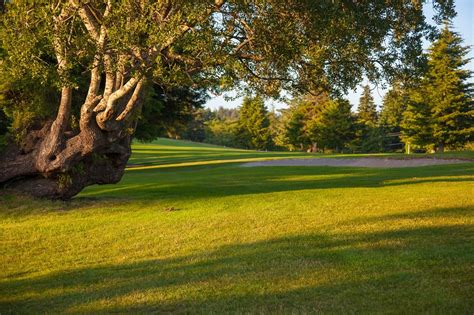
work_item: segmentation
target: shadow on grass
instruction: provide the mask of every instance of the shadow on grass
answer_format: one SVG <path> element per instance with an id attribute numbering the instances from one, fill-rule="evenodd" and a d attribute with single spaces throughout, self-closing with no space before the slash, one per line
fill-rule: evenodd
<path id="1" fill-rule="evenodd" d="M 103 207 L 104 208 L 125 209 L 127 205 L 139 203 L 145 206 L 150 203 L 161 202 L 175 202 L 234 196 L 241 196 L 282 192 L 296 192 L 312 189 L 316 195 L 319 190 L 365 188 L 382 188 L 433 183 L 472 183 L 474 176 L 474 163 L 464 164 L 395 169 L 375 169 L 340 167 L 269 167 L 241 168 L 238 164 L 222 166 L 200 166 L 154 170 L 139 170 L 127 172 L 120 184 L 89 187 L 77 197 L 67 202 L 58 201 L 54 202 L 29 198 L 25 196 L 19 196 L 7 191 L 0 192 L 0 214 L 12 217 L 20 217 L 25 215 Z"/>
<path id="2" fill-rule="evenodd" d="M 474 174 L 474 164 L 460 164 L 456 165 L 430 166 L 416 168 L 388 169 L 375 169 L 340 167 L 268 167 L 244 168 L 236 166 L 218 166 L 211 168 L 207 166 L 188 167 L 184 170 L 175 169 L 157 170 L 139 170 L 127 172 L 123 182 L 118 185 L 112 186 L 93 187 L 80 196 L 113 196 L 126 195 L 132 198 L 139 198 L 143 200 L 158 200 L 182 198 L 187 200 L 205 198 L 293 191 L 344 188 L 371 188 L 442 182 L 472 182 Z"/>
<path id="3" fill-rule="evenodd" d="M 35 313 L 72 311 L 92 313 L 107 312 L 210 313 L 241 312 L 261 313 L 318 312 L 364 313 L 368 312 L 455 313 L 469 313 L 474 307 L 472 296 L 472 268 L 474 256 L 472 225 L 440 225 L 382 231 L 373 231 L 362 233 L 318 234 L 296 235 L 244 244 L 235 244 L 188 256 L 168 259 L 153 259 L 131 263 L 88 267 L 31 278 L 3 280 L 0 284 L 2 313 Z M 423 213 L 440 219 L 453 214 L 458 215 L 473 210 L 465 208 L 427 210 Z M 395 216 L 382 216 L 373 220 L 398 220 L 404 214 Z M 423 214 L 406 213 L 406 219 L 422 218 Z"/>

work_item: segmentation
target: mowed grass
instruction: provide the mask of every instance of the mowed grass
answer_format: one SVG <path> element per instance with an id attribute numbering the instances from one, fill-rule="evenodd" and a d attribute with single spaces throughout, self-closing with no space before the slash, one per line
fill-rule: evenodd
<path id="1" fill-rule="evenodd" d="M 234 313 L 404 313 L 472 314 L 474 307 L 474 163 L 399 169 L 381 169 L 318 167 L 273 167 L 241 168 L 237 162 L 242 159 L 297 157 L 308 156 L 301 153 L 272 153 L 244 151 L 166 140 L 161 140 L 152 144 L 137 144 L 131 162 L 135 167 L 128 170 L 120 184 L 90 187 L 70 202 L 38 201 L 5 193 L 0 196 L 1 276 L 0 285 L 0 313 L 188 313 L 211 314 Z"/>

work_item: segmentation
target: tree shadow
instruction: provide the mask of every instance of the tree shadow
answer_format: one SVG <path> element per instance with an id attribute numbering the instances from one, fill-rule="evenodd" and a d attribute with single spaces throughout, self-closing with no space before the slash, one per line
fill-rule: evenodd
<path id="1" fill-rule="evenodd" d="M 111 265 L 91 266 L 34 277 L 4 279 L 0 283 L 2 313 L 45 312 L 126 313 L 130 312 L 185 313 L 246 313 L 331 312 L 354 313 L 379 312 L 408 312 L 467 313 L 472 311 L 472 268 L 474 257 L 472 225 L 457 225 L 420 226 L 410 229 L 405 228 L 386 231 L 371 231 L 356 233 L 316 233 L 283 237 L 242 244 L 233 244 L 183 257 L 156 259 Z M 453 213 L 457 215 L 473 210 L 466 208 L 448 208 L 422 212 L 378 217 L 373 220 L 398 220 L 401 216 L 413 219 L 427 214 L 441 219 Z M 355 223 L 349 220 L 345 224 Z"/>
<path id="2" fill-rule="evenodd" d="M 138 198 L 149 201 L 182 198 L 187 200 L 214 197 L 220 197 L 306 190 L 322 190 L 338 188 L 368 188 L 389 187 L 428 183 L 453 182 L 472 182 L 474 174 L 474 164 L 458 165 L 428 166 L 410 169 L 375 169 L 344 167 L 279 167 L 247 168 L 224 166 L 216 166 L 211 169 L 207 166 L 188 167 L 184 170 L 175 169 L 134 171 L 126 174 L 123 182 L 115 186 L 95 187 L 87 191 L 77 198 L 78 201 L 83 196 L 111 196 L 125 194 L 133 198 Z M 142 184 L 127 187 L 131 184 L 140 180 Z"/>
<path id="3" fill-rule="evenodd" d="M 471 183 L 474 175 L 474 164 L 464 164 L 420 167 L 411 169 L 375 169 L 344 167 L 271 167 L 241 168 L 236 164 L 221 166 L 199 166 L 153 170 L 139 170 L 128 172 L 119 184 L 89 187 L 78 196 L 67 202 L 60 201 L 52 202 L 34 199 L 26 196 L 18 196 L 6 191 L 0 192 L 0 210 L 2 215 L 13 217 L 50 212 L 70 211 L 98 207 L 121 209 L 138 202 L 144 206 L 158 202 L 169 203 L 235 196 L 243 196 L 283 192 L 293 192 L 313 190 L 316 195 L 320 190 L 363 188 L 382 188 L 433 183 Z"/>

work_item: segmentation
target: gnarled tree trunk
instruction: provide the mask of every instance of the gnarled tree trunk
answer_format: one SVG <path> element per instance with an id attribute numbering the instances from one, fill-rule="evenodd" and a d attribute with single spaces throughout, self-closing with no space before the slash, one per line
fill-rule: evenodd
<path id="1" fill-rule="evenodd" d="M 140 96 L 144 81 L 142 74 L 122 65 L 126 64 L 141 64 L 131 56 L 123 56 L 107 48 L 107 30 L 105 24 L 99 25 L 93 19 L 91 11 L 85 5 L 71 1 L 71 5 L 65 6 L 60 15 L 55 18 L 55 31 L 59 34 L 71 15 L 77 10 L 96 45 L 97 49 L 90 72 L 90 82 L 87 95 L 81 107 L 80 120 L 80 130 L 76 132 L 71 131 L 70 120 L 73 90 L 67 80 L 64 80 L 56 118 L 40 128 L 30 130 L 22 146 L 12 145 L 0 155 L 0 186 L 11 188 L 34 196 L 55 199 L 68 199 L 80 192 L 87 185 L 117 183 L 121 178 L 131 153 L 130 147 L 131 135 L 136 122 L 136 114 L 140 109 Z M 63 43 L 60 36 L 56 36 L 53 44 L 58 64 L 57 68 L 60 76 L 67 79 L 69 68 L 67 48 Z M 103 15 L 103 19 L 107 18 L 110 8 L 110 1 Z"/>
<path id="2" fill-rule="evenodd" d="M 122 106 L 123 110 L 117 114 L 110 114 L 108 119 L 103 119 L 104 111 L 93 111 L 91 104 L 86 102 L 83 107 L 79 132 L 74 133 L 68 129 L 71 92 L 69 88 L 63 88 L 61 102 L 57 116 L 54 121 L 44 124 L 42 128 L 30 130 L 22 146 L 11 145 L 0 155 L 0 184 L 5 188 L 9 188 L 35 196 L 53 199 L 68 199 L 80 192 L 84 187 L 94 184 L 106 184 L 117 183 L 121 178 L 131 153 L 130 146 L 131 137 L 130 130 L 134 120 L 123 120 L 127 114 L 126 110 L 132 100 L 135 107 L 139 105 L 138 95 L 141 88 L 141 84 L 135 86 L 135 91 L 127 98 L 128 102 Z"/>

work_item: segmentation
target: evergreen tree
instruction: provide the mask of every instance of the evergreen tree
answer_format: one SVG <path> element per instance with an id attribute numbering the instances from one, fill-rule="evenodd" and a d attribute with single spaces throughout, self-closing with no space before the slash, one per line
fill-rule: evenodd
<path id="1" fill-rule="evenodd" d="M 418 147 L 425 148 L 433 143 L 432 120 L 430 106 L 425 97 L 424 84 L 416 85 L 409 90 L 409 96 L 406 110 L 403 114 L 403 118 L 401 123 L 402 139 L 406 145 L 407 153 L 410 153 L 410 147 L 416 148 Z"/>
<path id="2" fill-rule="evenodd" d="M 462 47 L 462 38 L 456 33 L 450 30 L 447 22 L 441 33 L 439 39 L 429 48 L 427 78 L 425 88 L 425 93 L 430 105 L 433 125 L 433 139 L 438 151 L 443 151 L 446 145 L 453 147 L 461 145 L 471 140 L 474 133 L 474 110 L 472 89 L 473 85 L 468 82 L 472 72 L 462 68 L 470 61 L 466 57 L 470 47 Z"/>
<path id="3" fill-rule="evenodd" d="M 285 122 L 284 131 L 283 130 L 284 138 L 284 142 L 291 151 L 295 150 L 303 150 L 309 141 L 306 136 L 304 132 L 305 118 L 302 112 L 298 111 L 288 111 L 288 118 Z"/>
<path id="4" fill-rule="evenodd" d="M 375 103 L 371 93 L 369 85 L 364 85 L 363 92 L 361 96 L 359 101 L 358 112 L 358 120 L 362 123 L 368 125 L 376 125 L 377 121 L 377 112 Z"/>
<path id="5" fill-rule="evenodd" d="M 290 105 L 290 109 L 288 113 L 288 117 L 285 124 L 285 133 L 287 142 L 287 146 L 291 149 L 297 149 L 311 151 L 318 151 L 318 130 L 319 126 L 318 123 L 324 106 L 329 99 L 327 93 L 316 93 L 315 95 L 311 94 L 306 95 L 303 97 L 295 99 Z"/>
<path id="6" fill-rule="evenodd" d="M 252 97 L 248 96 L 244 98 L 243 103 L 240 109 L 239 114 L 238 135 L 243 147 L 250 149 L 265 150 L 269 149 L 271 145 L 270 124 L 267 110 L 262 97 L 257 95 L 258 96 Z"/>
<path id="7" fill-rule="evenodd" d="M 357 147 L 357 151 L 366 152 L 380 152 L 383 148 L 383 136 L 381 131 L 377 124 L 378 120 L 378 116 L 375 103 L 371 93 L 369 85 L 365 85 L 359 102 L 357 118 L 355 147 Z"/>
<path id="8" fill-rule="evenodd" d="M 408 96 L 403 86 L 400 82 L 395 82 L 390 90 L 386 93 L 384 97 L 380 115 L 380 124 L 388 128 L 393 132 L 399 132 L 401 123 L 403 119 L 403 114 L 407 107 Z"/>
<path id="9" fill-rule="evenodd" d="M 416 89 L 411 89 L 408 106 L 403 118 L 403 138 L 405 142 L 427 148 L 434 148 L 438 151 L 443 153 L 445 146 L 456 147 L 473 140 L 474 126 L 473 85 L 467 81 L 472 76 L 472 72 L 463 68 L 470 60 L 466 58 L 469 48 L 462 46 L 462 38 L 456 33 L 451 31 L 447 22 L 438 38 L 429 49 L 427 70 L 425 75 Z"/>
<path id="10" fill-rule="evenodd" d="M 340 152 L 352 138 L 353 140 L 354 130 L 354 118 L 351 112 L 351 106 L 346 100 L 338 99 L 334 100 L 326 93 L 319 93 L 316 95 L 307 95 L 303 98 L 297 99 L 292 103 L 290 109 L 284 112 L 283 118 L 285 127 L 283 131 L 286 146 L 292 149 L 303 149 L 308 148 L 308 151 L 316 152 L 321 150 L 330 149 Z"/>
<path id="11" fill-rule="evenodd" d="M 392 151 L 398 148 L 402 145 L 400 136 L 402 120 L 403 120 L 403 113 L 406 111 L 408 103 L 408 94 L 405 87 L 401 82 L 397 81 L 393 85 L 391 89 L 386 93 L 384 97 L 379 119 L 379 125 L 382 131 L 384 138 L 384 146 L 386 150 Z"/>
<path id="12" fill-rule="evenodd" d="M 319 136 L 318 142 L 321 147 L 334 150 L 339 153 L 354 136 L 354 123 L 350 103 L 346 100 L 339 99 L 337 100 L 330 100 L 325 104 L 318 123 L 319 127 Z"/>

